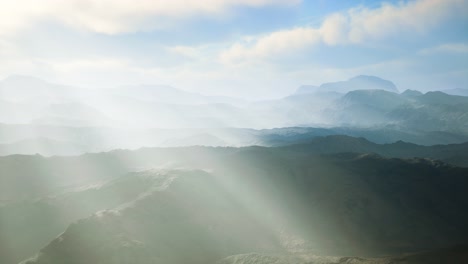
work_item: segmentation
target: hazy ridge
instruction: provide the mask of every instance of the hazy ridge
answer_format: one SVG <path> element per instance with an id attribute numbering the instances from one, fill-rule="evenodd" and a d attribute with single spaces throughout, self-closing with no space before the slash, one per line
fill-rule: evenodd
<path id="1" fill-rule="evenodd" d="M 178 263 L 424 263 L 451 262 L 466 259 L 465 249 L 468 217 L 465 209 L 468 205 L 468 98 L 459 91 L 421 93 L 410 89 L 401 93 L 392 82 L 372 76 L 358 76 L 347 81 L 300 87 L 296 93 L 276 100 L 250 101 L 226 97 L 216 97 L 187 92 L 168 86 L 143 85 L 91 90 L 54 84 L 30 77 L 13 76 L 0 83 L 0 263 Z"/>

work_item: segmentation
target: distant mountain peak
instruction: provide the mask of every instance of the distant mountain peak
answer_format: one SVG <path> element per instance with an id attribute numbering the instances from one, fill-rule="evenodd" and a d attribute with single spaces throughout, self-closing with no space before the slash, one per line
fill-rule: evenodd
<path id="1" fill-rule="evenodd" d="M 345 93 L 356 90 L 383 90 L 391 92 L 398 93 L 398 90 L 394 83 L 376 76 L 364 75 L 358 75 L 346 81 L 333 82 L 321 84 L 319 87 L 311 85 L 303 85 L 297 89 L 296 94 L 300 94 L 320 92 L 332 92 Z"/>
<path id="2" fill-rule="evenodd" d="M 352 78 L 348 80 L 348 82 L 354 84 L 358 89 L 360 85 L 362 90 L 363 89 L 380 89 L 393 92 L 398 92 L 398 91 L 394 83 L 388 80 L 386 80 L 376 76 L 363 75 L 359 75 L 357 76 Z"/>
<path id="3" fill-rule="evenodd" d="M 415 90 L 408 89 L 406 90 L 402 93 L 403 96 L 410 97 L 417 97 L 423 95 L 423 93 L 419 91 Z"/>
<path id="4" fill-rule="evenodd" d="M 357 80 L 372 81 L 384 81 L 389 82 L 389 81 L 376 76 L 368 75 L 359 75 L 354 77 L 353 77 L 348 80 L 349 81 Z"/>

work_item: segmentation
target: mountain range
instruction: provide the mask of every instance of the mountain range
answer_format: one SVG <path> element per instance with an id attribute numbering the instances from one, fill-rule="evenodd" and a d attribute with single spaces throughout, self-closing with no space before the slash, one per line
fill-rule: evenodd
<path id="1" fill-rule="evenodd" d="M 242 146 L 253 145 L 274 146 L 312 139 L 317 136 L 341 134 L 366 138 L 377 143 L 391 143 L 400 140 L 417 144 L 428 145 L 460 143 L 468 141 L 468 97 L 437 92 L 422 92 L 410 90 L 400 93 L 392 82 L 372 76 L 357 76 L 347 81 L 323 84 L 318 88 L 300 88 L 295 94 L 275 100 L 249 101 L 226 97 L 207 96 L 180 90 L 167 86 L 138 85 L 104 89 L 86 89 L 49 83 L 39 79 L 23 76 L 12 76 L 0 82 L 0 155 L 19 154 L 70 155 L 123 148 L 135 149 L 141 147 L 205 145 L 212 146 Z"/>
<path id="2" fill-rule="evenodd" d="M 84 89 L 52 84 L 30 77 L 14 76 L 0 82 L 0 109 L 3 109 L 0 122 L 10 124 L 26 124 L 72 126 L 93 126 L 163 128 L 197 128 L 244 127 L 262 129 L 266 128 L 299 126 L 318 127 L 334 127 L 347 126 L 372 127 L 393 124 L 404 130 L 417 130 L 413 125 L 416 118 L 420 119 L 417 128 L 426 131 L 443 131 L 467 134 L 467 128 L 459 124 L 466 124 L 466 107 L 468 99 L 464 96 L 450 95 L 441 92 L 415 93 L 407 91 L 400 94 L 392 82 L 372 76 L 358 76 L 347 81 L 322 84 L 321 88 L 309 90 L 301 88 L 296 94 L 275 100 L 249 102 L 235 98 L 207 96 L 180 90 L 167 86 L 126 86 L 110 89 Z"/>
<path id="3" fill-rule="evenodd" d="M 304 85 L 288 97 L 266 100 L 249 100 L 219 96 L 208 96 L 163 85 L 130 85 L 111 88 L 91 89 L 55 84 L 28 76 L 12 76 L 0 82 L 0 263 L 10 264 L 101 263 L 234 264 L 299 263 L 303 264 L 372 263 L 467 263 L 468 211 L 468 99 L 463 89 L 423 92 L 416 90 L 399 91 L 393 82 L 373 76 L 360 75 L 348 80 L 314 86 Z"/>
<path id="4" fill-rule="evenodd" d="M 373 258 L 450 247 L 466 242 L 468 216 L 463 208 L 467 206 L 468 173 L 466 167 L 458 167 L 454 164 L 467 164 L 467 158 L 463 156 L 457 161 L 451 161 L 451 154 L 462 153 L 466 146 L 446 146 L 444 150 L 400 144 L 389 146 L 372 144 L 363 139 L 344 137 L 326 137 L 310 143 L 273 148 L 261 147 L 230 148 L 196 147 L 174 148 L 147 148 L 135 151 L 116 151 L 71 157 L 9 156 L 0 158 L 0 169 L 4 172 L 2 190 L 1 222 L 8 232 L 2 232 L 3 263 L 14 263 L 37 253 L 28 263 L 118 263 L 123 262 L 152 263 L 212 263 L 240 258 L 231 256 L 253 252 L 267 256 L 353 256 Z M 385 156 L 369 153 L 370 148 L 387 151 Z M 435 154 L 451 163 L 425 158 Z M 358 153 L 346 152 L 346 146 Z"/>

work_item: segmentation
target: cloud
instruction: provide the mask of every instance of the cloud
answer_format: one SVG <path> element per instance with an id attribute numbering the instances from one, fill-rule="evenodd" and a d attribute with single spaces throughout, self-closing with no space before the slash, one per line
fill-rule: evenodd
<path id="1" fill-rule="evenodd" d="M 462 0 L 419 0 L 402 2 L 395 4 L 383 3 L 379 8 L 371 9 L 364 7 L 353 8 L 344 12 L 333 14 L 325 18 L 319 27 L 306 26 L 274 32 L 266 35 L 251 37 L 252 41 L 235 43 L 231 47 L 220 54 L 221 61 L 225 63 L 237 63 L 245 61 L 268 58 L 301 51 L 305 48 L 309 48 L 320 44 L 331 45 L 360 44 L 402 35 L 402 33 L 423 34 L 446 20 L 459 16 L 464 16 L 468 11 L 468 1 Z"/>
<path id="2" fill-rule="evenodd" d="M 52 21 L 61 23 L 72 27 L 95 32 L 109 34 L 115 34 L 145 30 L 154 28 L 163 27 L 172 21 L 198 16 L 221 16 L 237 6 L 258 7 L 273 5 L 297 5 L 301 0 L 172 0 L 168 1 L 164 0 L 69 0 L 65 1 L 59 0 L 17 0 L 15 1 L 3 1 L 0 10 L 0 34 L 8 34 L 15 33 L 40 21 Z"/>
<path id="3" fill-rule="evenodd" d="M 198 48 L 193 47 L 189 46 L 185 46 L 177 45 L 178 46 L 167 47 L 166 49 L 170 52 L 187 58 L 194 59 L 202 57 L 202 55 Z"/>
<path id="4" fill-rule="evenodd" d="M 241 61 L 246 58 L 266 58 L 275 54 L 282 54 L 299 50 L 319 42 L 321 37 L 320 33 L 318 30 L 311 28 L 294 28 L 296 29 L 275 32 L 257 39 L 255 40 L 247 40 L 246 43 L 236 43 L 228 50 L 221 54 L 221 61 L 226 62 L 236 62 Z"/>
<path id="5" fill-rule="evenodd" d="M 369 39 L 380 38 L 384 38 L 390 36 L 394 36 L 403 32 L 407 32 L 422 33 L 436 26 L 444 20 L 460 15 L 464 16 L 468 10 L 468 3 L 464 0 L 421 0 L 417 1 L 402 2 L 396 5 L 388 4 L 383 4 L 379 9 L 357 8 L 349 11 L 349 19 L 350 25 L 349 40 L 356 43 L 364 42 Z"/>
<path id="6" fill-rule="evenodd" d="M 423 49 L 417 53 L 421 55 L 429 55 L 441 53 L 448 53 L 463 54 L 467 54 L 468 52 L 468 45 L 463 43 L 447 43 L 449 44 L 444 44 L 434 47 Z"/>

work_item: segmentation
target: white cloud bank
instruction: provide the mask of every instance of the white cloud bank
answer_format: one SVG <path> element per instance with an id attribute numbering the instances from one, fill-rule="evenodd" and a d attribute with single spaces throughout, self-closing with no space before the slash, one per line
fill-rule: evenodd
<path id="1" fill-rule="evenodd" d="M 395 4 L 384 3 L 378 9 L 371 9 L 364 7 L 353 8 L 345 12 L 333 14 L 325 18 L 320 27 L 300 27 L 274 32 L 266 35 L 250 38 L 246 41 L 236 43 L 220 54 L 221 61 L 225 63 L 237 63 L 278 56 L 299 51 L 305 48 L 320 44 L 333 45 L 347 44 L 351 43 L 358 44 L 399 35 L 406 32 L 415 33 L 423 33 L 452 17 L 465 16 L 468 12 L 468 1 L 464 0 L 419 0 L 402 2 Z"/>
<path id="2" fill-rule="evenodd" d="M 273 5 L 294 5 L 300 3 L 300 0 L 39 0 L 0 0 L 0 35 L 15 33 L 40 21 L 52 21 L 61 23 L 72 27 L 95 32 L 109 34 L 114 34 L 130 32 L 162 27 L 171 21 L 183 19 L 199 15 L 204 16 L 219 16 L 228 13 L 230 9 L 237 6 L 258 7 Z"/>

